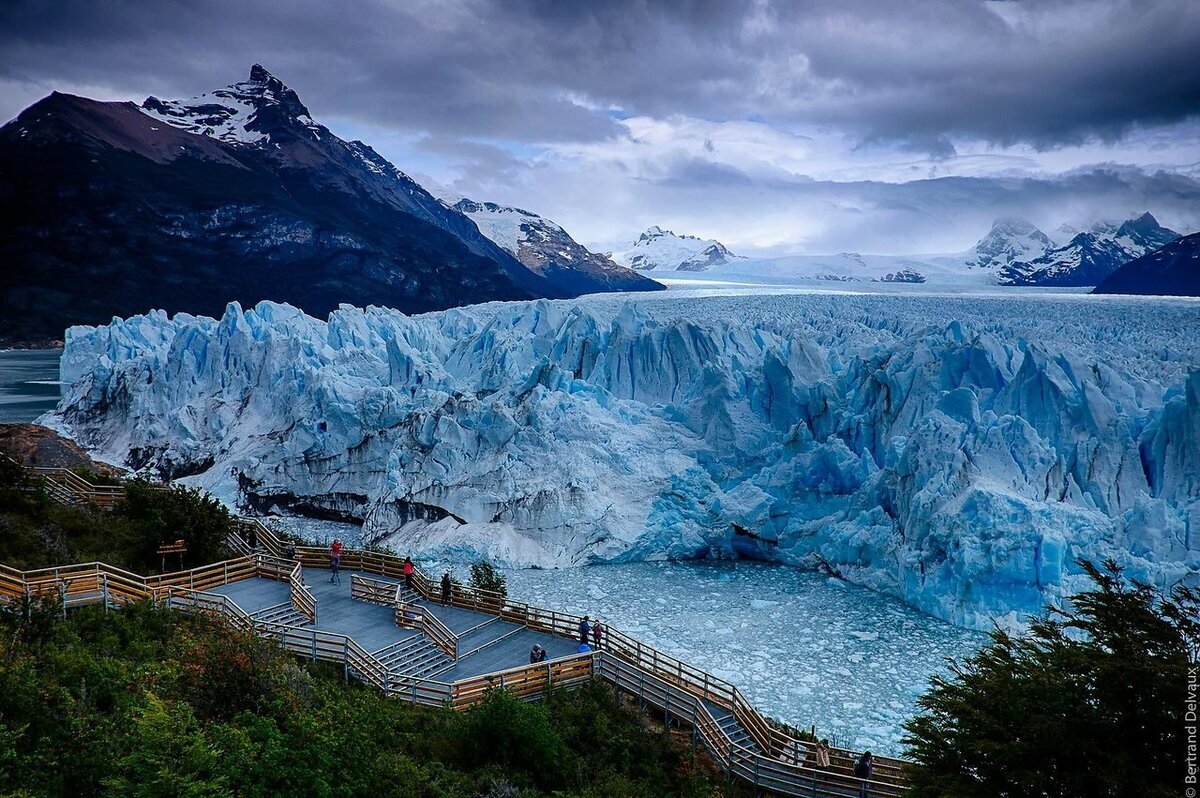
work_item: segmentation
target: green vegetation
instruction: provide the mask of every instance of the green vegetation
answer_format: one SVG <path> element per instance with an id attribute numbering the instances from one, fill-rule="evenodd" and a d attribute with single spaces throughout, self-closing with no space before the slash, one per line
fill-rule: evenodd
<path id="1" fill-rule="evenodd" d="M 159 572 L 162 562 L 156 553 L 157 546 L 183 538 L 189 546 L 183 566 L 191 567 L 219 560 L 224 556 L 224 541 L 234 521 L 222 504 L 196 490 L 178 486 L 163 489 L 140 480 L 126 481 L 126 499 L 112 511 L 83 506 L 63 506 L 50 501 L 39 488 L 38 480 L 16 465 L 0 457 L 0 563 L 23 570 L 97 560 L 143 574 Z M 168 571 L 178 568 L 178 557 L 168 558 Z"/>
<path id="2" fill-rule="evenodd" d="M 497 594 L 503 597 L 507 597 L 507 585 L 506 578 L 489 563 L 481 560 L 470 567 L 470 583 L 471 587 Z"/>
<path id="3" fill-rule="evenodd" d="M 343 684 L 339 670 L 304 664 L 267 642 L 236 631 L 219 619 L 137 604 L 107 615 L 95 606 L 72 612 L 67 620 L 54 605 L 35 605 L 29 614 L 9 611 L 0 614 L 0 794 L 23 796 L 350 796 L 649 796 L 714 794 L 708 778 L 694 770 L 687 747 L 643 726 L 635 713 L 617 706 L 609 689 L 598 683 L 572 693 L 552 693 L 545 701 L 527 704 L 498 691 L 467 713 L 415 707 L 353 683 Z"/>
<path id="4" fill-rule="evenodd" d="M 919 702 L 925 713 L 907 723 L 909 753 L 916 763 L 910 774 L 913 798 L 1053 795 L 1068 798 L 1179 795 L 1184 775 L 1182 755 L 1188 667 L 1195 665 L 1200 646 L 1200 591 L 1178 587 L 1167 596 L 1150 586 L 1126 580 L 1115 563 L 1107 562 L 1102 570 L 1082 562 L 1096 587 L 1071 597 L 1068 608 L 1033 624 L 1029 636 L 1017 638 L 997 629 L 990 644 L 966 662 L 955 664 L 952 679 L 934 678 L 933 687 Z"/>

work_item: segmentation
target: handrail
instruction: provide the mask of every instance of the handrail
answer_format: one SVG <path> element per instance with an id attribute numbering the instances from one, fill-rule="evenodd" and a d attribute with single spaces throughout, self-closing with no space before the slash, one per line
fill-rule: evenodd
<path id="1" fill-rule="evenodd" d="M 397 626 L 418 630 L 455 661 L 458 659 L 458 637 L 426 607 L 410 604 L 397 599 L 395 603 L 395 621 Z"/>
<path id="2" fill-rule="evenodd" d="M 303 582 L 302 566 L 298 561 L 287 577 L 291 604 L 295 609 L 306 617 L 312 623 L 316 624 L 318 608 L 316 599 L 312 592 Z"/>

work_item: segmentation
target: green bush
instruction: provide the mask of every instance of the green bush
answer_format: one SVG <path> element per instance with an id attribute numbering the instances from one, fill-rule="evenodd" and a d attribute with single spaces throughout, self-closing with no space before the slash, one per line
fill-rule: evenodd
<path id="1" fill-rule="evenodd" d="M 1200 592 L 1180 587 L 1167 596 L 1151 586 L 1126 580 L 1114 562 L 1101 569 L 1081 562 L 1096 587 L 1071 597 L 1066 610 L 1050 610 L 1049 618 L 1032 623 L 1029 636 L 1016 637 L 997 629 L 990 644 L 964 663 L 955 663 L 951 679 L 934 678 L 932 689 L 918 701 L 924 713 L 906 723 L 908 752 L 912 760 L 911 797 L 1053 796 L 1087 798 L 1178 795 L 1183 776 L 1184 697 L 1189 666 L 1194 666 L 1200 646 Z"/>
<path id="2" fill-rule="evenodd" d="M 506 578 L 501 574 L 489 563 L 481 560 L 470 567 L 470 584 L 473 588 L 497 594 L 503 597 L 507 597 L 507 587 Z"/>
<path id="3" fill-rule="evenodd" d="M 111 511 L 89 506 L 65 506 L 50 502 L 26 472 L 0 458 L 0 562 L 15 568 L 28 569 L 97 561 L 145 574 L 158 572 L 163 564 L 156 551 L 160 545 L 184 538 L 189 546 L 183 565 L 190 568 L 226 557 L 224 541 L 233 524 L 232 516 L 220 503 L 197 490 L 178 486 L 164 489 L 140 480 L 126 482 L 126 499 Z M 180 567 L 177 556 L 167 558 L 167 571 Z"/>
<path id="4" fill-rule="evenodd" d="M 499 691 L 467 713 L 413 706 L 342 678 L 339 668 L 303 664 L 267 641 L 236 632 L 218 618 L 172 611 L 141 603 L 107 614 L 94 607 L 73 610 L 66 620 L 54 604 L 31 606 L 30 613 L 0 612 L 0 795 L 75 796 L 125 795 L 144 796 L 420 796 L 453 798 L 483 796 L 709 796 L 713 785 L 692 771 L 686 749 L 641 726 L 635 714 L 617 707 L 611 692 L 601 686 L 552 695 L 543 703 L 526 703 Z"/>

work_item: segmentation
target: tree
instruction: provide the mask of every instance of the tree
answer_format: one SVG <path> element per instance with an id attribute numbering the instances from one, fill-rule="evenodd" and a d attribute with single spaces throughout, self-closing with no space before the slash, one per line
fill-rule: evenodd
<path id="1" fill-rule="evenodd" d="M 910 795 L 915 797 L 1050 796 L 1089 798 L 1178 795 L 1183 773 L 1180 763 L 1188 671 L 1200 651 L 1200 591 L 1179 586 L 1167 594 L 1151 586 L 1126 579 L 1116 563 L 1108 560 L 1102 568 L 1080 561 L 1095 587 L 1070 597 L 1066 609 L 1049 609 L 1047 618 L 1033 621 L 1028 636 L 1017 637 L 998 629 L 992 632 L 990 644 L 965 662 L 951 662 L 952 678 L 934 677 L 931 690 L 918 701 L 923 713 L 906 723 L 906 744 L 913 762 Z"/>
<path id="2" fill-rule="evenodd" d="M 507 589 L 506 578 L 501 574 L 489 563 L 485 561 L 481 561 L 472 565 L 470 569 L 470 583 L 473 588 L 489 592 L 503 597 L 507 597 Z"/>

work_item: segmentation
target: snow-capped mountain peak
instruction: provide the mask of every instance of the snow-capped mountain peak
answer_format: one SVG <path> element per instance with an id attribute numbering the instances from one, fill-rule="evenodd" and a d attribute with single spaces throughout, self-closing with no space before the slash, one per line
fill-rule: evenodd
<path id="1" fill-rule="evenodd" d="M 1152 214 L 1146 213 L 1122 223 L 1098 222 L 1085 232 L 1080 232 L 1063 245 L 1049 248 L 1038 257 L 1011 261 L 997 272 L 998 282 L 1003 285 L 1081 286 L 1098 285 L 1124 264 L 1155 250 L 1179 238 L 1179 234 L 1161 226 Z"/>
<path id="2" fill-rule="evenodd" d="M 615 263 L 607 257 L 590 251 L 578 243 L 557 223 L 524 209 L 490 202 L 480 202 L 464 197 L 446 205 L 471 219 L 483 235 L 512 255 L 531 271 L 539 275 L 571 280 L 578 283 L 581 290 L 597 290 L 598 286 L 620 287 L 629 290 L 653 290 L 661 286 Z"/>
<path id="3" fill-rule="evenodd" d="M 303 130 L 318 138 L 325 129 L 314 121 L 296 93 L 258 63 L 250 69 L 249 79 L 196 97 L 180 100 L 164 100 L 151 96 L 142 103 L 141 110 L 165 123 L 188 132 L 208 136 L 230 144 L 259 145 L 283 129 Z"/>
<path id="4" fill-rule="evenodd" d="M 715 266 L 726 264 L 739 258 L 718 241 L 689 235 L 680 235 L 656 225 L 646 229 L 629 249 L 614 253 L 612 257 L 614 261 L 630 268 L 641 270 L 682 271 L 703 271 Z"/>
<path id="5" fill-rule="evenodd" d="M 989 269 L 1005 266 L 1014 261 L 1037 257 L 1052 247 L 1053 243 L 1047 235 L 1025 219 L 996 219 L 991 229 L 966 255 L 966 262 L 969 267 Z"/>

